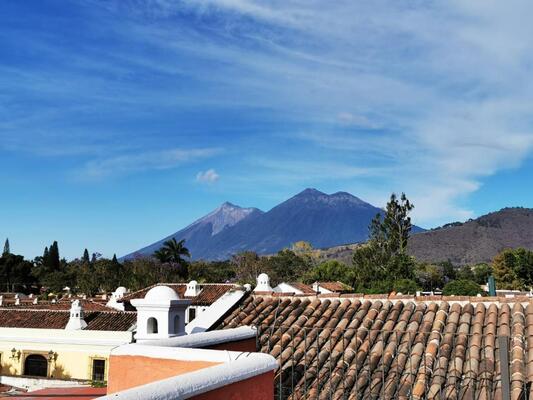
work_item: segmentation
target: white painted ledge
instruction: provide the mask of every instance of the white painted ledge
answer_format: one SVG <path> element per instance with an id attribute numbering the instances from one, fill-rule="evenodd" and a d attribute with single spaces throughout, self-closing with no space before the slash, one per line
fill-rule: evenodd
<path id="1" fill-rule="evenodd" d="M 211 367 L 165 379 L 98 398 L 104 400 L 118 399 L 123 400 L 169 400 L 186 399 L 241 381 L 275 370 L 278 366 L 275 358 L 267 354 L 258 353 L 237 353 L 241 354 L 232 361 Z M 229 352 L 215 351 L 219 353 L 236 353 L 238 352 Z M 193 350 L 197 353 L 202 350 Z M 203 350 L 213 352 L 209 350 Z"/>
<path id="2" fill-rule="evenodd" d="M 246 290 L 235 289 L 227 292 L 212 304 L 192 321 L 186 325 L 185 330 L 187 334 L 193 334 L 207 331 L 212 327 L 233 307 L 243 298 L 246 293 Z"/>
<path id="3" fill-rule="evenodd" d="M 255 328 L 247 326 L 243 326 L 238 328 L 206 332 L 195 333 L 167 339 L 163 339 L 148 341 L 145 343 L 153 346 L 164 347 L 202 348 L 216 345 L 224 343 L 228 343 L 243 340 L 251 339 L 256 337 L 257 331 Z M 139 343 L 143 343 L 140 340 Z"/>
<path id="4" fill-rule="evenodd" d="M 117 347 L 111 350 L 111 356 L 138 356 L 159 359 L 165 359 L 183 361 L 198 361 L 226 363 L 242 358 L 246 358 L 255 353 L 234 351 L 188 348 L 175 348 L 137 344 L 129 344 Z"/>

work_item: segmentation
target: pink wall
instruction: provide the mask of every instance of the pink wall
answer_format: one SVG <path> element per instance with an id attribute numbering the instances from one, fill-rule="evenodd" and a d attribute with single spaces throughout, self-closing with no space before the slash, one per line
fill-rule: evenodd
<path id="1" fill-rule="evenodd" d="M 270 371 L 270 372 L 228 385 L 200 395 L 192 397 L 191 399 L 198 400 L 251 400 L 272 400 L 274 397 L 274 371 Z"/>
<path id="2" fill-rule="evenodd" d="M 222 350 L 234 351 L 247 352 L 257 352 L 257 347 L 256 338 L 254 338 L 237 341 L 218 344 L 217 345 L 205 347 L 205 349 Z"/>
<path id="3" fill-rule="evenodd" d="M 108 388 L 107 393 L 109 394 L 179 375 L 220 364 L 219 362 L 190 361 L 161 359 L 157 359 L 141 356 L 111 356 L 110 359 Z"/>

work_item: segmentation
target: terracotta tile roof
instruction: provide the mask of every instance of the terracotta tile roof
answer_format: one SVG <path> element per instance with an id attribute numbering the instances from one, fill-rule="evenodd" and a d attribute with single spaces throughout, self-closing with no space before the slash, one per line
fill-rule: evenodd
<path id="1" fill-rule="evenodd" d="M 40 301 L 36 304 L 32 304 L 34 299 L 21 299 L 19 305 L 16 305 L 14 300 L 6 301 L 2 302 L 1 308 L 15 308 L 34 309 L 57 310 L 69 310 L 73 299 L 66 299 L 55 302 L 49 301 Z M 114 309 L 106 306 L 105 304 L 91 300 L 79 300 L 83 307 L 85 311 L 113 311 Z"/>
<path id="2" fill-rule="evenodd" d="M 137 313 L 135 312 L 89 312 L 85 314 L 85 320 L 88 324 L 85 330 L 117 331 L 127 331 L 132 329 L 136 325 Z"/>
<path id="3" fill-rule="evenodd" d="M 258 345 L 261 351 L 269 353 L 278 359 L 280 366 L 276 374 L 276 399 L 280 392 L 283 398 L 360 399 L 501 399 L 502 393 L 498 336 L 510 336 L 509 352 L 512 398 L 533 397 L 533 301 L 522 302 L 522 297 L 514 302 L 483 302 L 471 303 L 469 299 L 445 297 L 437 301 L 358 299 L 340 296 L 336 298 L 318 298 L 314 296 L 266 296 L 250 295 L 220 324 L 220 329 L 249 325 L 258 326 Z"/>
<path id="4" fill-rule="evenodd" d="M 319 286 L 332 292 L 344 292 L 348 291 L 353 290 L 351 287 L 341 282 L 336 281 L 334 282 L 319 282 Z"/>
<path id="5" fill-rule="evenodd" d="M 161 283 L 159 284 L 155 284 L 139 290 L 128 294 L 118 301 L 121 302 L 128 302 L 133 299 L 144 298 L 149 290 L 157 286 L 161 286 L 162 285 L 167 286 L 173 289 L 178 295 L 182 298 L 186 290 L 186 284 L 180 283 Z"/>
<path id="6" fill-rule="evenodd" d="M 206 284 L 200 286 L 202 289 L 198 296 L 192 298 L 193 300 L 192 305 L 203 305 L 208 306 L 212 304 L 227 292 L 236 286 L 232 284 Z"/>
<path id="7" fill-rule="evenodd" d="M 47 329 L 64 329 L 69 319 L 69 311 L 57 310 L 49 310 L 9 308 L 0 308 L 0 327 L 9 328 L 24 328 Z M 90 311 L 85 313 L 85 320 L 88 325 L 85 330 L 94 330 L 125 331 L 130 330 L 136 323 L 136 312 L 105 311 Z"/>
<path id="8" fill-rule="evenodd" d="M 308 294 L 311 295 L 316 294 L 312 287 L 306 284 L 298 282 L 290 282 L 289 285 L 299 290 L 304 294 Z"/>
<path id="9" fill-rule="evenodd" d="M 238 285 L 232 284 L 225 284 L 208 283 L 204 284 L 199 284 L 201 291 L 196 297 L 187 297 L 192 299 L 191 305 L 206 306 L 210 305 L 227 292 Z M 184 295 L 186 290 L 186 284 L 182 283 L 159 283 L 129 294 L 123 297 L 120 301 L 129 303 L 130 300 L 140 298 L 144 298 L 147 292 L 154 287 L 159 286 L 167 286 L 171 288 L 181 297 L 185 297 Z"/>

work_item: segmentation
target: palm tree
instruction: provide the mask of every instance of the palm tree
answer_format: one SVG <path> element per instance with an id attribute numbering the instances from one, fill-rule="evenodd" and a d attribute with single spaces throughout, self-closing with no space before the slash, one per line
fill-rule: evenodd
<path id="1" fill-rule="evenodd" d="M 158 250 L 156 250 L 152 255 L 162 263 L 166 263 L 170 261 L 170 257 L 166 250 L 163 247 Z"/>
<path id="2" fill-rule="evenodd" d="M 190 258 L 191 256 L 189 251 L 184 245 L 186 239 L 180 240 L 178 243 L 175 238 L 173 238 L 164 242 L 163 246 L 160 250 L 164 251 L 169 257 L 169 261 L 180 265 L 186 262 L 183 258 L 184 257 Z"/>

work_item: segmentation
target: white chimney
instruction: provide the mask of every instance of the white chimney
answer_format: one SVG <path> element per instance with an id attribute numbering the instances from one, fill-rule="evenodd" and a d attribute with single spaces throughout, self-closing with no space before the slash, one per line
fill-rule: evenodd
<path id="1" fill-rule="evenodd" d="M 186 292 L 185 290 L 184 296 L 189 297 L 196 297 L 200 292 L 200 288 L 197 282 L 198 281 L 192 280 L 187 285 Z"/>
<path id="2" fill-rule="evenodd" d="M 3 305 L 3 295 L 0 295 L 0 306 Z"/>
<path id="3" fill-rule="evenodd" d="M 161 285 L 153 288 L 148 291 L 144 299 L 132 299 L 131 303 L 137 310 L 137 332 L 135 338 L 139 341 L 145 341 L 169 338 L 185 334 L 185 316 L 186 310 L 191 303 L 191 299 L 181 299 L 173 289 L 167 286 Z"/>
<path id="4" fill-rule="evenodd" d="M 257 285 L 254 290 L 256 292 L 272 292 L 273 290 L 271 286 L 270 285 L 270 280 L 267 274 L 263 273 L 261 273 L 257 278 Z"/>
<path id="5" fill-rule="evenodd" d="M 38 304 L 38 297 L 35 297 L 33 301 L 33 304 Z"/>
<path id="6" fill-rule="evenodd" d="M 72 301 L 70 312 L 70 317 L 68 322 L 64 329 L 68 330 L 79 330 L 84 329 L 87 325 L 84 318 L 83 308 L 79 300 Z"/>

